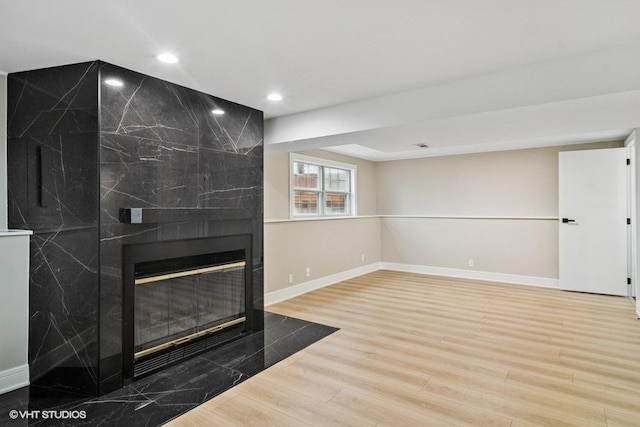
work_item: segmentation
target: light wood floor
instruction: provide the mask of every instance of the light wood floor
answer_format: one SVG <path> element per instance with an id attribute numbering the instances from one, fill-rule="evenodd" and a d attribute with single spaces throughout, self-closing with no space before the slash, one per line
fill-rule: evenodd
<path id="1" fill-rule="evenodd" d="M 170 427 L 210 425 L 269 426 L 273 425 L 434 426 L 457 425 L 518 426 L 562 425 L 585 426 L 640 426 L 640 323 L 629 300 L 625 298 L 565 292 L 547 289 L 383 271 L 379 271 L 312 292 L 270 307 L 269 311 L 342 328 L 335 333 L 171 422 Z"/>

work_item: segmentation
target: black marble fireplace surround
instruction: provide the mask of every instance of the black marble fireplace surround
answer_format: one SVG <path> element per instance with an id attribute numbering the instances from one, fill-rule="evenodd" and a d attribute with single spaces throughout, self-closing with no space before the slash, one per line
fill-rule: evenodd
<path id="1" fill-rule="evenodd" d="M 9 227 L 34 230 L 31 242 L 29 359 L 32 386 L 98 396 L 123 387 L 123 247 L 137 244 L 241 235 L 251 235 L 251 333 L 263 330 L 263 116 L 259 111 L 106 63 L 96 61 L 8 75 L 8 163 Z M 105 85 L 106 79 L 119 79 L 121 86 Z M 210 112 L 219 107 L 225 114 L 217 117 Z"/>

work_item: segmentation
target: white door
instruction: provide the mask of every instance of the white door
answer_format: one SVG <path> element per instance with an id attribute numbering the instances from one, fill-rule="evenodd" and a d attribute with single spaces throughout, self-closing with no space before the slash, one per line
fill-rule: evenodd
<path id="1" fill-rule="evenodd" d="M 627 296 L 627 189 L 626 148 L 607 149 L 563 152 L 559 153 L 559 268 L 560 288 L 566 290 Z"/>

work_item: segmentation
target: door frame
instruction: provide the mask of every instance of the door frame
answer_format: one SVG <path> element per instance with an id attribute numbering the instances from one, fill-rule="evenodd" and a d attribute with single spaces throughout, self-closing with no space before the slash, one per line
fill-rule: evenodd
<path id="1" fill-rule="evenodd" d="M 634 129 L 630 134 L 625 141 L 625 146 L 627 149 L 627 158 L 629 159 L 628 178 L 628 216 L 631 220 L 628 232 L 628 270 L 632 285 L 629 290 L 629 296 L 636 298 L 636 314 L 640 319 L 640 285 L 638 277 L 638 267 L 639 263 L 638 254 L 638 231 L 637 222 L 638 200 L 637 196 L 638 186 L 638 181 L 636 163 L 636 149 L 635 144 L 637 129 Z"/>

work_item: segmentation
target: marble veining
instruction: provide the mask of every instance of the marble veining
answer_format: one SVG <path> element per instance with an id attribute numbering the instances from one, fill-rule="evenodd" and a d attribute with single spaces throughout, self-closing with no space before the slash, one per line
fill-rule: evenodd
<path id="1" fill-rule="evenodd" d="M 87 118 L 97 118 L 97 96 L 92 85 L 96 81 L 98 70 L 98 62 L 92 62 L 63 67 L 55 67 L 47 69 L 45 73 L 40 70 L 34 72 L 12 73 L 12 82 L 8 87 L 8 96 L 12 100 L 8 116 L 8 137 L 23 137 L 31 135 L 57 135 L 73 133 L 83 133 L 89 131 L 97 132 L 97 122 Z"/>
<path id="2" fill-rule="evenodd" d="M 103 394 L 122 387 L 122 246 L 130 244 L 245 234 L 253 234 L 253 288 L 256 332 L 262 330 L 263 294 L 262 244 L 263 240 L 263 119 L 260 111 L 100 61 L 9 74 L 7 81 L 9 227 L 34 230 L 31 242 L 30 303 L 30 334 L 29 357 L 33 385 L 92 394 Z M 154 224 L 122 223 L 119 213 L 122 208 L 238 208 L 252 213 L 252 217 L 208 218 L 167 217 Z M 117 78 L 124 84 L 119 88 L 102 83 L 109 78 Z M 226 111 L 223 117 L 210 114 L 215 107 Z"/>
<path id="3" fill-rule="evenodd" d="M 272 313 L 265 313 L 264 318 L 265 323 L 264 330 L 235 341 L 231 345 L 211 350 L 195 358 L 184 361 L 165 370 L 133 382 L 116 391 L 97 398 L 43 394 L 39 387 L 27 387 L 0 396 L 0 425 L 15 426 L 33 425 L 76 426 L 80 425 L 147 426 L 158 426 L 199 405 L 315 342 L 336 331 L 336 328 L 313 323 Z M 8 416 L 10 410 L 26 411 L 43 410 L 85 411 L 87 417 L 82 420 L 58 420 L 52 423 L 41 419 L 11 421 Z"/>

